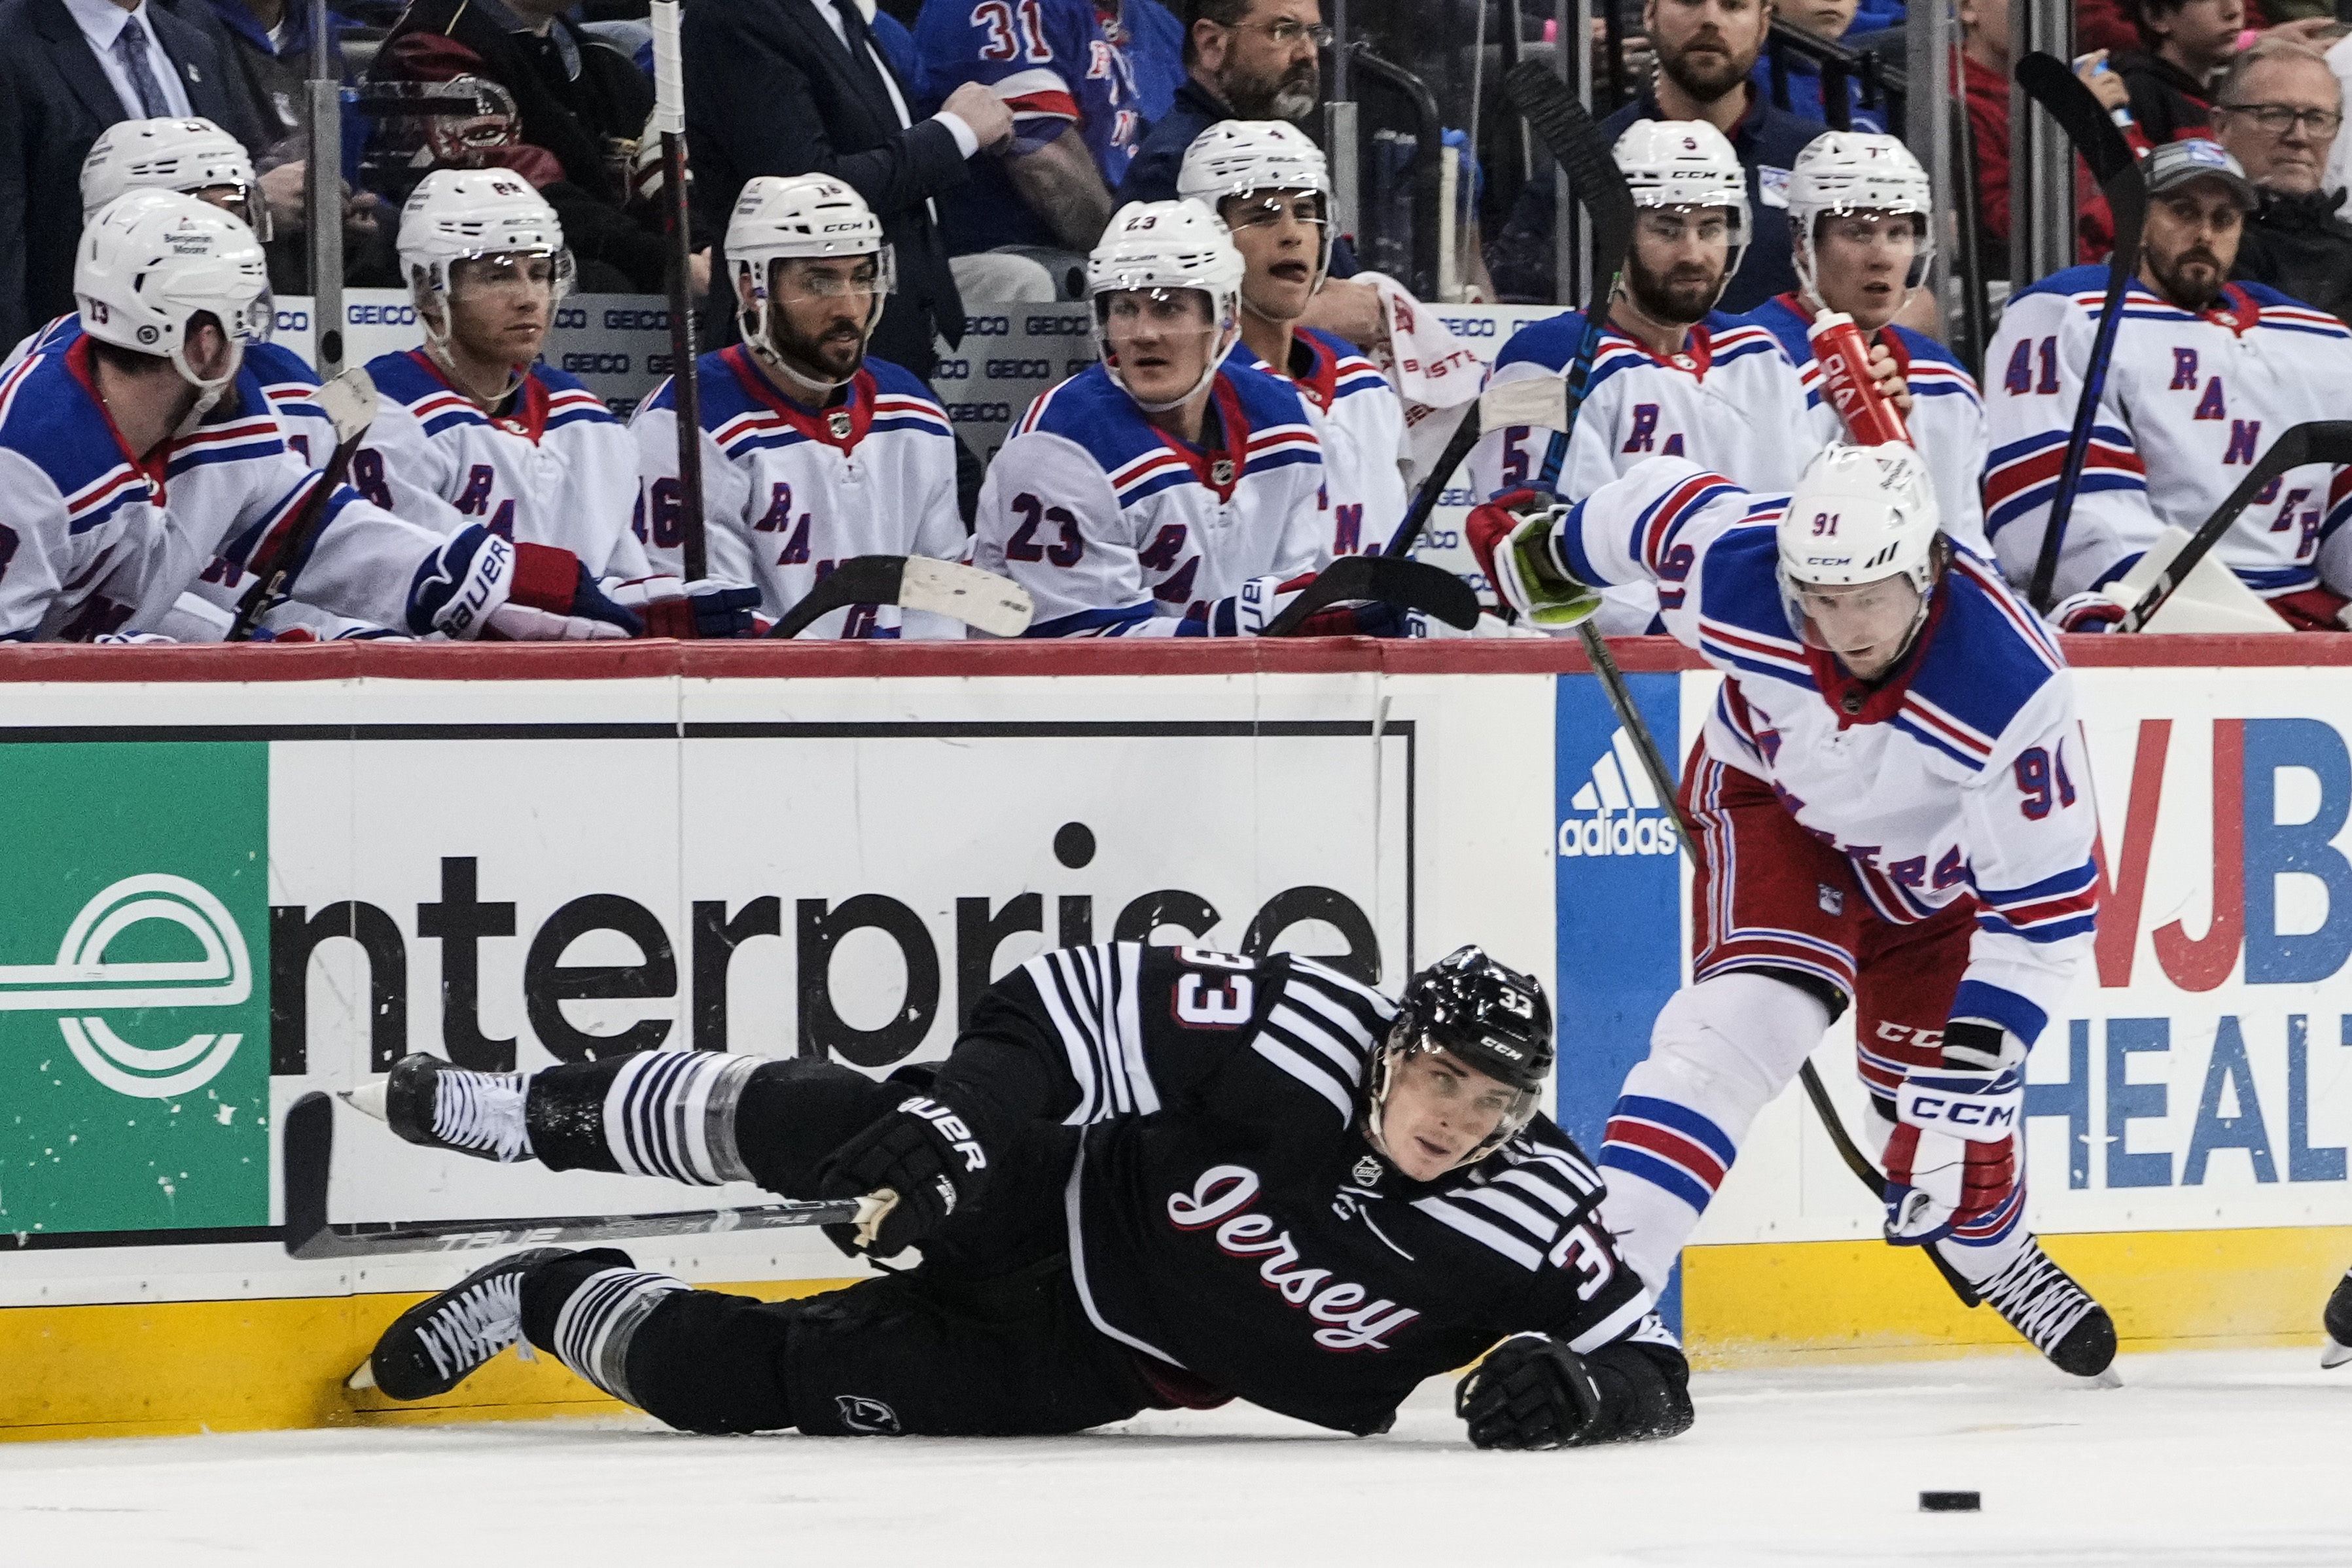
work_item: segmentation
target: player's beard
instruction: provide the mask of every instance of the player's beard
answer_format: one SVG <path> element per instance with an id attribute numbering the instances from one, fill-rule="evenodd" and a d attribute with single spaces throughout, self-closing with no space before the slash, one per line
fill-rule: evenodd
<path id="1" fill-rule="evenodd" d="M 1736 89 L 1747 77 L 1753 62 L 1742 66 L 1720 33 L 1709 26 L 1674 57 L 1659 56 L 1659 69 L 1695 100 L 1712 103 Z M 1706 52 L 1694 54 L 1693 49 L 1701 43 L 1712 47 Z"/>
<path id="2" fill-rule="evenodd" d="M 1638 265 L 1627 266 L 1624 287 L 1639 310 L 1654 321 L 1668 325 L 1689 326 L 1705 320 L 1722 292 L 1722 271 L 1689 264 L 1677 266 L 1662 278 L 1654 277 Z"/>
<path id="3" fill-rule="evenodd" d="M 1298 121 L 1312 110 L 1319 97 L 1319 64 L 1312 54 L 1292 65 L 1279 79 L 1246 78 L 1230 72 L 1220 84 L 1237 119 Z"/>
<path id="4" fill-rule="evenodd" d="M 770 336 L 778 356 L 795 373 L 815 383 L 839 384 L 855 375 L 864 354 L 865 336 L 855 320 L 844 314 L 827 321 L 821 335 L 810 339 L 794 331 L 779 311 L 772 315 Z"/>
<path id="5" fill-rule="evenodd" d="M 2170 301 L 2181 309 L 2198 314 L 2209 308 L 2221 294 L 2227 270 L 2215 252 L 2199 244 L 2165 261 L 2151 251 L 2147 257 L 2148 268 Z M 2190 267 L 2201 267 L 2197 274 L 2189 273 Z"/>

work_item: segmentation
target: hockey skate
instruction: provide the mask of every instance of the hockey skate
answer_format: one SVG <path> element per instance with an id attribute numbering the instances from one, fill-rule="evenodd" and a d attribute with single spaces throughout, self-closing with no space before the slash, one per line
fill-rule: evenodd
<path id="1" fill-rule="evenodd" d="M 2108 1313 L 2042 1249 L 2038 1239 L 2028 1237 L 2024 1248 L 2005 1268 L 1979 1288 L 1982 1299 L 2061 1371 L 2105 1388 L 2122 1385 L 2112 1365 L 2117 1344 L 2114 1323 Z"/>
<path id="2" fill-rule="evenodd" d="M 511 1255 L 474 1271 L 450 1288 L 406 1310 L 383 1332 L 368 1359 L 347 1379 L 347 1388 L 376 1390 L 395 1400 L 418 1400 L 449 1393 L 477 1369 L 522 1340 L 520 1293 L 524 1275 L 534 1266 L 572 1254 L 565 1248 L 535 1248 Z"/>
<path id="3" fill-rule="evenodd" d="M 421 1051 L 400 1059 L 383 1079 L 346 1093 L 343 1098 L 353 1109 L 384 1122 L 403 1140 L 425 1147 L 446 1150 L 508 1163 L 533 1158 L 524 1116 L 527 1074 L 466 1070 Z"/>
<path id="4" fill-rule="evenodd" d="M 2328 1342 L 2322 1352 L 2322 1367 L 2330 1368 L 2352 1363 L 2352 1271 L 2335 1287 L 2324 1310 L 2323 1321 Z"/>

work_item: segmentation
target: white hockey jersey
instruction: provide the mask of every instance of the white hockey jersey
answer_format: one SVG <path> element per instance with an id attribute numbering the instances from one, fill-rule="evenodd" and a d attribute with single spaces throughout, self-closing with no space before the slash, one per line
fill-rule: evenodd
<path id="1" fill-rule="evenodd" d="M 957 502 L 954 437 L 943 409 L 921 383 L 898 365 L 868 357 L 840 405 L 818 412 L 782 396 L 740 343 L 698 360 L 708 563 L 712 576 L 761 588 L 760 616 L 773 621 L 806 596 L 838 562 L 864 555 L 919 555 L 959 561 L 967 546 Z M 682 574 L 678 521 L 677 425 L 673 383 L 666 379 L 639 406 L 629 426 L 637 444 L 638 492 L 632 527 L 656 571 Z M 822 616 L 802 637 L 858 639 L 961 637 L 960 622 L 890 605 L 856 605 Z"/>
<path id="2" fill-rule="evenodd" d="M 1234 595 L 1252 576 L 1312 572 L 1328 549 L 1321 446 L 1297 390 L 1286 380 L 1227 363 L 1212 385 L 1218 435 L 1209 449 L 1195 447 L 1157 429 L 1099 363 L 1038 396 L 991 465 L 978 506 L 973 563 L 1013 578 L 1030 591 L 1036 610 L 1028 637 L 1180 635 L 1182 624 L 1200 630 L 1210 601 Z"/>
<path id="3" fill-rule="evenodd" d="M 1656 582 L 1668 631 L 1727 676 L 1702 731 L 1708 757 L 1764 781 L 1803 828 L 1844 855 L 1874 912 L 1895 924 L 1916 923 L 1964 896 L 1977 900 L 1969 963 L 1950 1016 L 1995 1021 L 2030 1045 L 2064 996 L 2091 939 L 2101 881 L 2094 858 L 2095 811 L 2070 675 L 2046 627 L 2013 596 L 1991 564 L 1962 549 L 1934 592 L 1929 618 L 1904 663 L 1874 686 L 1856 681 L 1791 632 L 1778 584 L 1776 526 L 1788 496 L 1751 493 L 1685 460 L 1658 458 L 1586 499 L 1563 520 L 1554 539 L 1563 565 L 1586 583 Z M 1842 984 L 1799 933 L 1790 933 L 1788 964 Z"/>
<path id="4" fill-rule="evenodd" d="M 1379 368 L 1343 340 L 1315 329 L 1296 329 L 1292 340 L 1292 366 L 1278 374 L 1239 341 L 1228 357 L 1252 369 L 1283 375 L 1300 393 L 1307 416 L 1322 443 L 1329 531 L 1325 557 L 1379 552 L 1403 517 L 1409 500 L 1400 463 L 1404 439 L 1404 405 Z"/>
<path id="5" fill-rule="evenodd" d="M 1992 556 L 1983 531 L 1982 479 L 1988 447 L 1983 402 L 1973 377 L 1939 342 L 1908 328 L 1893 323 L 1880 336 L 1905 374 L 1914 405 L 1905 420 L 1931 474 L 1944 532 L 1983 557 Z M 1819 444 L 1851 440 L 1842 419 L 1822 394 L 1820 365 L 1806 332 L 1815 314 L 1796 294 L 1784 292 L 1744 318 L 1769 330 L 1797 369 Z"/>
<path id="6" fill-rule="evenodd" d="M 1790 489 L 1822 441 L 1806 413 L 1803 385 L 1771 332 L 1761 325 L 1715 311 L 1688 331 L 1685 353 L 1666 359 L 1614 326 L 1603 325 L 1574 434 L 1564 443 L 1544 429 L 1518 425 L 1485 432 L 1468 461 L 1472 491 L 1482 500 L 1524 486 L 1576 501 L 1654 456 L 1685 456 L 1759 491 Z M 1489 386 L 1534 376 L 1566 376 L 1580 345 L 1586 319 L 1580 310 L 1528 324 L 1511 338 L 1496 359 Z M 1609 636 L 1658 632 L 1656 595 L 1646 583 L 1633 582 L 1609 592 L 1598 625 Z"/>
<path id="7" fill-rule="evenodd" d="M 2080 483 L 2065 531 L 2054 585 L 2057 598 L 2121 578 L 2170 523 L 2195 531 L 2281 432 L 2305 421 L 2345 417 L 2352 409 L 2352 335 L 2339 321 L 2257 284 L 2230 283 L 2214 307 L 2198 316 L 2173 306 L 2134 280 L 2126 295 Z M 2105 268 L 2084 266 L 2057 272 L 2011 299 L 1987 354 L 1987 404 L 1990 449 L 1985 483 L 1986 531 L 2011 583 L 2027 583 L 2037 561 L 2103 300 Z M 2352 593 L 2352 535 L 2340 527 L 2348 511 L 2346 474 L 2313 464 L 2292 470 L 2272 484 L 2215 547 L 2214 554 L 2258 594 L 2276 597 L 2322 583 Z"/>
<path id="8" fill-rule="evenodd" d="M 127 451 L 94 387 L 90 341 L 78 336 L 62 350 L 33 352 L 0 383 L 0 639 L 88 640 L 113 631 L 151 629 L 217 556 L 240 569 L 277 527 L 289 524 L 319 475 L 294 453 L 251 365 L 194 430 L 169 440 L 142 462 Z M 391 516 L 343 485 L 332 496 L 299 581 L 304 601 L 373 624 L 405 629 L 409 594 L 419 569 L 443 542 L 438 535 Z"/>
<path id="9" fill-rule="evenodd" d="M 646 575 L 643 554 L 629 529 L 637 480 L 635 447 L 627 432 L 595 395 L 561 370 L 535 364 L 498 416 L 453 386 L 443 369 L 421 349 L 383 354 L 366 364 L 379 395 L 378 411 L 364 443 L 353 453 L 349 480 L 364 497 L 387 510 L 450 536 L 478 521 L 505 539 L 569 549 L 595 576 L 633 578 Z"/>

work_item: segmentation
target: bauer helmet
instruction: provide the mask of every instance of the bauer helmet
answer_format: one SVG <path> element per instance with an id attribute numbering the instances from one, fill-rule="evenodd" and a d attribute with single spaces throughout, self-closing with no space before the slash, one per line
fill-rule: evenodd
<path id="1" fill-rule="evenodd" d="M 1368 1080 L 1367 1137 L 1386 1155 L 1383 1123 L 1387 1100 L 1403 1060 L 1417 1052 L 1442 1051 L 1514 1090 L 1512 1101 L 1492 1131 L 1457 1163 L 1465 1165 L 1484 1158 L 1523 1128 L 1534 1113 L 1556 1057 L 1551 1011 L 1538 980 L 1497 963 L 1475 944 L 1463 947 L 1411 977 L 1391 1030 L 1374 1051 Z"/>
<path id="2" fill-rule="evenodd" d="M 1638 208 L 1723 208 L 1728 213 L 1728 247 L 1723 278 L 1724 288 L 1737 272 L 1750 238 L 1748 177 L 1731 144 L 1713 125 L 1704 121 L 1638 121 L 1627 127 L 1612 149 L 1612 159 L 1624 174 Z"/>
<path id="3" fill-rule="evenodd" d="M 1802 606 L 1800 592 L 1802 586 L 1855 586 L 1902 577 L 1917 592 L 1917 611 L 1905 643 L 1924 619 L 1940 563 L 1938 545 L 1939 511 L 1925 460 L 1908 444 L 1890 443 L 1873 447 L 1831 444 L 1810 460 L 1777 526 L 1778 574 L 1785 610 L 1792 628 L 1810 646 L 1825 647 Z"/>
<path id="4" fill-rule="evenodd" d="M 249 227 L 236 216 L 185 194 L 142 188 L 127 192 L 109 204 L 86 226 L 77 248 L 74 286 L 82 330 L 94 339 L 142 353 L 168 357 L 181 376 L 201 393 L 196 417 L 215 403 L 238 373 L 246 346 L 268 342 L 275 321 L 264 251 Z M 189 328 L 199 314 L 214 317 L 231 346 L 229 365 L 221 375 L 209 381 L 196 374 L 185 358 Z"/>
<path id="5" fill-rule="evenodd" d="M 558 300 L 570 289 L 573 268 L 556 213 L 524 177 L 509 171 L 439 169 L 428 174 L 412 193 L 403 209 L 396 244 L 401 269 L 420 306 L 447 297 L 452 263 L 503 256 L 546 257 L 554 263 L 554 295 Z M 428 322 L 425 329 L 428 342 L 436 336 Z"/>
<path id="6" fill-rule="evenodd" d="M 1186 150 L 1176 183 L 1180 197 L 1200 203 L 1233 227 L 1223 203 L 1259 193 L 1311 192 L 1316 195 L 1319 242 L 1313 283 L 1319 288 L 1328 271 L 1335 235 L 1329 218 L 1329 177 L 1327 156 L 1302 131 L 1284 121 L 1223 121 L 1205 129 Z"/>
<path id="7" fill-rule="evenodd" d="M 739 280 L 748 276 L 751 284 L 751 302 L 743 304 L 739 281 L 738 306 L 743 339 L 764 362 L 828 394 L 845 383 L 815 382 L 780 364 L 770 334 L 768 314 L 773 263 L 781 259 L 842 258 L 871 255 L 877 257 L 877 279 L 860 351 L 869 342 L 889 294 L 896 290 L 894 251 L 885 241 L 881 223 L 856 190 L 835 178 L 814 175 L 757 177 L 747 183 L 737 200 L 725 235 L 724 248 Z"/>
<path id="8" fill-rule="evenodd" d="M 1245 268 L 1223 222 L 1197 202 L 1179 200 L 1129 203 L 1115 215 L 1087 259 L 1087 288 L 1094 310 L 1097 352 L 1110 378 L 1146 412 L 1160 413 L 1180 406 L 1208 386 L 1238 333 L 1240 287 Z M 1200 292 L 1208 303 L 1213 340 L 1200 378 L 1184 395 L 1170 402 L 1143 403 L 1125 381 L 1108 341 L 1108 321 L 1114 294 L 1142 291 L 1160 299 L 1181 289 Z"/>
<path id="9" fill-rule="evenodd" d="M 167 117 L 117 122 L 100 132 L 82 163 L 80 189 L 84 222 L 129 189 L 155 189 L 191 194 L 224 187 L 236 188 L 236 204 L 223 207 L 242 218 L 263 243 L 271 237 L 270 218 L 251 161 L 242 144 L 208 119 Z"/>
<path id="10" fill-rule="evenodd" d="M 1934 254 L 1932 184 L 1923 166 L 1895 136 L 1874 133 L 1829 132 L 1814 139 L 1801 152 L 1791 170 L 1788 188 L 1788 211 L 1793 243 L 1793 262 L 1804 297 L 1816 310 L 1826 309 L 1816 288 L 1813 250 L 1820 216 L 1853 214 L 1911 214 L 1916 244 L 1904 286 L 1916 289 L 1924 279 Z"/>

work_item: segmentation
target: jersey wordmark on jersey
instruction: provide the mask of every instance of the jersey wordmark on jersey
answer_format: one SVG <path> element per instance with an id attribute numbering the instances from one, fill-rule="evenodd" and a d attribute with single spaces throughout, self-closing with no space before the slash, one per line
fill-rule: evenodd
<path id="1" fill-rule="evenodd" d="M 1322 447 L 1298 392 L 1285 379 L 1228 363 L 1213 381 L 1213 442 L 1201 449 L 1160 431 L 1098 363 L 1039 396 L 989 468 L 975 518 L 973 563 L 1022 583 L 1036 605 L 1029 637 L 1176 635 L 1184 618 L 1262 574 L 1290 576 L 1313 569 L 1327 546 Z"/>
<path id="2" fill-rule="evenodd" d="M 1404 405 L 1378 367 L 1339 337 L 1313 329 L 1295 329 L 1292 337 L 1291 366 L 1278 374 L 1239 341 L 1228 357 L 1259 372 L 1282 374 L 1299 392 L 1309 421 L 1323 444 L 1326 501 L 1330 525 L 1325 557 L 1378 552 L 1405 512 L 1407 493 L 1398 458 L 1404 447 Z"/>
<path id="3" fill-rule="evenodd" d="M 961 559 L 967 541 L 956 501 L 954 436 L 944 411 L 919 380 L 895 364 L 868 357 L 836 405 L 814 410 L 778 393 L 742 344 L 701 356 L 698 363 L 708 562 L 712 575 L 761 588 L 760 614 L 772 621 L 802 600 L 844 559 L 879 554 Z M 639 483 L 633 528 L 656 569 L 677 573 L 681 558 L 674 388 L 667 379 L 639 406 L 629 426 L 636 440 Z M 857 605 L 823 616 L 802 636 L 855 639 L 961 637 L 961 623 L 897 606 Z"/>
<path id="4" fill-rule="evenodd" d="M 2282 431 L 2305 421 L 2340 417 L 2352 404 L 2352 335 L 2340 321 L 2259 284 L 2229 283 L 2213 308 L 2192 315 L 2134 282 L 2128 289 L 2078 492 L 2068 522 L 2054 587 L 2060 597 L 2122 577 L 2169 523 L 2194 531 Z M 2011 581 L 2024 582 L 2035 566 L 2103 298 L 2105 268 L 2082 267 L 2056 273 L 2011 298 L 1988 353 L 1986 399 L 1990 450 L 1985 482 L 1986 531 Z M 2215 555 L 2257 593 L 2274 597 L 2322 583 L 2341 592 L 2352 587 L 2352 537 L 2340 527 L 2352 510 L 2345 472 L 2309 464 L 2274 480 L 2215 547 Z"/>

